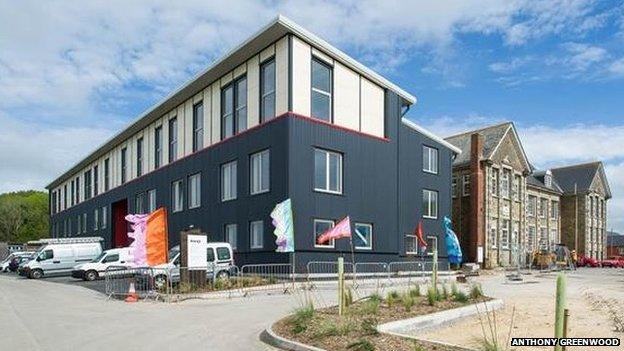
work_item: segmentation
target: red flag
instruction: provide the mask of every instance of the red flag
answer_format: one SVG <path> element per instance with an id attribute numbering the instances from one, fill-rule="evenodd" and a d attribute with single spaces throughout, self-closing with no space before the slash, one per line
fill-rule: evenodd
<path id="1" fill-rule="evenodd" d="M 349 216 L 347 216 L 333 227 L 321 234 L 317 239 L 317 243 L 321 245 L 333 239 L 346 238 L 351 238 L 351 226 Z"/>
<path id="2" fill-rule="evenodd" d="M 423 235 L 423 222 L 424 221 L 420 220 L 416 228 L 414 233 L 417 237 L 418 241 L 421 246 L 427 247 L 427 242 L 424 240 Z"/>

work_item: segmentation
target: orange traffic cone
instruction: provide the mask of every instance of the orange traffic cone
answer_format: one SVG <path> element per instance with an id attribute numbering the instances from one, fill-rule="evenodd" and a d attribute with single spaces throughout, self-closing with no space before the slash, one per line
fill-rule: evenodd
<path id="1" fill-rule="evenodd" d="M 135 289 L 134 282 L 131 282 L 129 288 L 128 295 L 125 300 L 125 302 L 137 302 L 138 300 L 138 294 L 137 294 Z"/>

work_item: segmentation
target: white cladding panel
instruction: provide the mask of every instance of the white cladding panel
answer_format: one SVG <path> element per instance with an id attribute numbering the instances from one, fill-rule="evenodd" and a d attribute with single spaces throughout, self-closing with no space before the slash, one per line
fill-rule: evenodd
<path id="1" fill-rule="evenodd" d="M 247 62 L 247 86 L 248 90 L 247 99 L 247 109 L 248 117 L 247 119 L 248 123 L 247 127 L 250 128 L 258 124 L 259 124 L 259 100 L 260 96 L 259 77 L 259 58 L 257 54 Z"/>
<path id="2" fill-rule="evenodd" d="M 288 59 L 289 54 L 288 45 L 288 38 L 286 35 L 276 43 L 276 55 L 275 53 L 276 66 L 276 117 L 284 113 L 288 112 Z"/>
<path id="3" fill-rule="evenodd" d="M 220 99 L 221 95 L 219 82 L 212 84 L 211 88 L 212 90 L 212 144 L 217 143 L 220 139 L 221 133 L 220 126 L 221 118 L 220 114 L 221 104 Z"/>
<path id="4" fill-rule="evenodd" d="M 361 97 L 361 131 L 370 134 L 381 137 L 385 137 L 384 122 L 384 90 L 380 87 L 366 79 L 362 77 L 361 80 Z"/>
<path id="5" fill-rule="evenodd" d="M 211 145 L 211 137 L 212 125 L 211 121 L 212 111 L 212 99 L 210 86 L 206 88 L 202 91 L 203 99 L 203 124 L 204 128 L 203 137 L 203 143 L 205 147 Z"/>
<path id="6" fill-rule="evenodd" d="M 360 78 L 358 74 L 337 62 L 334 65 L 334 123 L 343 127 L 355 130 L 359 130 L 360 126 L 360 93 L 359 84 Z"/>
<path id="7" fill-rule="evenodd" d="M 297 37 L 293 36 L 292 45 L 292 53 L 293 57 L 292 62 L 292 106 L 293 112 L 306 116 L 310 116 L 311 112 L 310 100 L 311 92 L 311 50 L 309 45 Z"/>
<path id="8" fill-rule="evenodd" d="M 180 145 L 184 145 L 179 158 L 183 157 L 192 153 L 192 144 L 193 122 L 193 110 L 194 100 L 187 100 L 184 104 L 184 125 L 181 127 L 182 131 L 183 141 Z"/>

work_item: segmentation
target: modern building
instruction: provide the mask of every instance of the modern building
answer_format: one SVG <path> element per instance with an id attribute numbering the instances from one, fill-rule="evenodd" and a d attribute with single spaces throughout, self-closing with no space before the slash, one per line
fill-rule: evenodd
<path id="1" fill-rule="evenodd" d="M 229 241 L 235 249 L 237 263 L 290 262 L 292 254 L 275 253 L 275 239 L 269 214 L 277 203 L 290 198 L 293 204 L 296 259 L 299 268 L 312 260 L 334 260 L 338 255 L 352 252 L 349 240 L 340 240 L 324 245 L 317 245 L 315 237 L 349 214 L 357 235 L 353 239 L 357 261 L 400 261 L 417 250 L 411 234 L 419 221 L 423 221 L 426 235 L 436 236 L 443 242 L 442 219 L 451 213 L 451 163 L 459 149 L 403 117 L 416 98 L 318 37 L 286 18 L 279 17 L 140 116 L 128 126 L 50 183 L 51 235 L 55 237 L 103 236 L 108 248 L 128 245 L 126 214 L 150 212 L 160 207 L 167 207 L 170 245 L 178 244 L 180 231 L 192 226 L 208 233 L 210 241 Z M 440 245 L 440 258 L 446 258 L 444 245 Z"/>
<path id="2" fill-rule="evenodd" d="M 519 234 L 525 231 L 525 199 L 527 188 L 526 176 L 530 174 L 531 168 L 513 123 L 504 123 L 452 136 L 445 139 L 460 149 L 461 153 L 453 162 L 452 192 L 453 204 L 453 224 L 460 241 L 466 262 L 477 262 L 489 267 L 516 265 L 520 261 L 524 242 Z"/>
<path id="3" fill-rule="evenodd" d="M 526 229 L 525 236 L 524 253 L 529 254 L 537 250 L 546 249 L 552 251 L 555 247 L 555 245 L 561 243 L 561 226 L 560 203 L 563 192 L 549 169 L 545 171 L 535 171 L 527 177 L 526 218 Z"/>
<path id="4" fill-rule="evenodd" d="M 605 257 L 607 218 L 607 202 L 611 197 L 611 192 L 602 162 L 593 162 L 551 169 L 552 173 L 563 192 L 561 199 L 561 220 L 562 242 L 571 249 L 575 249 L 578 254 L 601 260 Z"/>

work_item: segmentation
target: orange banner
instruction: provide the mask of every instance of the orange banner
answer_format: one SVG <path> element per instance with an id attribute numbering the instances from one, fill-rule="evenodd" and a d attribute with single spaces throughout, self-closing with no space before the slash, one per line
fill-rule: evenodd
<path id="1" fill-rule="evenodd" d="M 166 263 L 168 262 L 168 242 L 167 219 L 167 213 L 166 208 L 160 208 L 149 215 L 151 216 L 147 219 L 146 234 L 145 242 L 147 263 L 149 266 L 153 266 Z"/>

